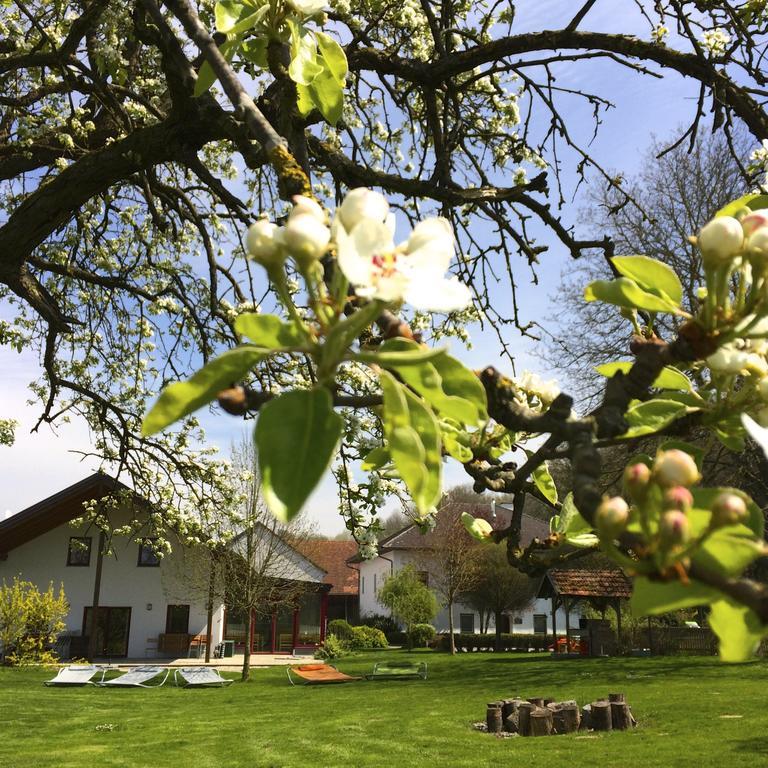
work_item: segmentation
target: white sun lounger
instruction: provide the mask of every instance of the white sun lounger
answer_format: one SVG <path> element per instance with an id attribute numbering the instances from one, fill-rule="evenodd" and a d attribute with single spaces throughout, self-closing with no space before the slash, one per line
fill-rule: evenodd
<path id="1" fill-rule="evenodd" d="M 102 682 L 108 667 L 92 665 L 71 665 L 73 666 L 62 667 L 54 678 L 43 683 L 47 686 L 76 686 L 93 685 L 97 684 L 91 679 L 100 672 Z"/>
<path id="2" fill-rule="evenodd" d="M 103 680 L 98 684 L 105 687 L 134 687 L 153 688 L 162 686 L 165 682 L 170 672 L 169 669 L 157 666 L 140 666 L 130 670 L 116 678 L 108 680 Z M 161 675 L 163 676 L 159 683 L 155 683 L 151 685 L 146 684 L 151 680 Z"/>
<path id="3" fill-rule="evenodd" d="M 229 684 L 233 682 L 231 679 L 227 679 L 221 676 L 217 669 L 208 667 L 184 667 L 174 670 L 174 681 L 177 686 L 188 687 L 221 687 Z M 178 682 L 180 677 L 183 681 L 183 683 Z"/>

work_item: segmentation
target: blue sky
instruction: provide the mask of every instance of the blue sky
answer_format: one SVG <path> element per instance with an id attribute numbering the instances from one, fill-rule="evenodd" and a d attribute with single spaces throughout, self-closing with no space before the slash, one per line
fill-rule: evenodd
<path id="1" fill-rule="evenodd" d="M 697 90 L 695 83 L 670 72 L 661 80 L 640 76 L 610 61 L 597 61 L 558 65 L 559 84 L 585 88 L 609 98 L 617 107 L 602 115 L 603 124 L 590 149 L 605 168 L 631 174 L 637 172 L 652 135 L 667 137 L 692 114 Z M 36 434 L 29 434 L 40 408 L 27 406 L 28 383 L 40 375 L 38 356 L 28 351 L 20 355 L 0 346 L 0 370 L 4 381 L 0 393 L 0 417 L 15 417 L 21 424 L 14 447 L 0 449 L 0 515 L 16 512 L 88 474 L 97 467 L 94 461 L 81 462 L 75 451 L 86 449 L 90 441 L 86 425 L 77 422 L 52 429 L 44 424 Z M 567 268 L 571 257 L 551 234 L 540 228 L 534 232 L 537 239 L 550 245 L 538 268 L 539 286 L 530 285 L 527 265 L 521 259 L 517 265 L 518 293 L 523 318 L 543 322 L 554 313 L 553 297 L 563 270 Z M 648 39 L 647 25 L 641 23 L 632 0 L 611 0 L 597 5 L 581 25 L 583 29 L 631 32 Z M 573 4 L 560 0 L 519 3 L 516 32 L 562 26 L 562 17 L 573 11 Z M 331 534 L 343 529 L 336 510 L 336 488 L 330 478 L 322 483 L 307 505 L 307 513 L 322 533 Z M 531 369 L 546 377 L 552 376 L 543 346 L 521 338 L 513 328 L 506 331 L 517 361 L 518 370 Z M 455 342 L 452 350 L 473 368 L 493 364 L 507 370 L 509 366 L 499 362 L 498 342 L 492 333 L 474 333 L 472 350 L 463 353 Z M 586 144 L 593 132 L 591 107 L 572 97 L 560 103 L 574 137 Z M 243 427 L 236 419 L 206 416 L 204 421 L 209 439 L 226 454 L 231 443 L 239 438 Z M 565 212 L 564 221 L 577 224 L 584 197 L 583 187 Z M 446 467 L 446 486 L 468 481 L 460 466 Z M 564 173 L 566 198 L 570 199 L 577 180 L 572 169 Z M 510 288 L 502 284 L 492 289 L 495 302 L 509 301 Z"/>

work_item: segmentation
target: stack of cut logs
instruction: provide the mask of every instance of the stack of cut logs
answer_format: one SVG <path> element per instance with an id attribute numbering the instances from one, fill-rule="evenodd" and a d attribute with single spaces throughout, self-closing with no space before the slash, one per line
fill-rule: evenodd
<path id="1" fill-rule="evenodd" d="M 522 736 L 540 736 L 569 733 L 581 730 L 607 731 L 614 730 L 625 730 L 636 725 L 629 706 L 623 693 L 610 693 L 607 700 L 599 700 L 580 708 L 576 701 L 560 701 L 536 697 L 525 700 L 518 698 L 490 702 L 487 706 L 486 724 L 488 732 L 493 734 L 516 733 Z"/>

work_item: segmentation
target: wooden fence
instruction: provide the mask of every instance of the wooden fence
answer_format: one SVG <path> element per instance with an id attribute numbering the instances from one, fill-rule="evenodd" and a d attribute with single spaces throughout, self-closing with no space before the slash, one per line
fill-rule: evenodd
<path id="1" fill-rule="evenodd" d="M 717 653 L 717 638 L 709 628 L 701 628 L 654 626 L 649 629 L 636 630 L 632 633 L 631 642 L 632 648 L 649 649 L 652 655 L 666 655 L 680 653 L 687 653 L 699 655 L 712 655 Z"/>

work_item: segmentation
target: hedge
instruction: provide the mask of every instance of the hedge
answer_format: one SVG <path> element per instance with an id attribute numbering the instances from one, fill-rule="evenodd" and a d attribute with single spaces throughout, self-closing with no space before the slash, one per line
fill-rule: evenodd
<path id="1" fill-rule="evenodd" d="M 552 639 L 547 635 L 521 634 L 501 634 L 501 651 L 526 651 L 531 650 L 544 651 L 551 645 Z M 455 649 L 466 652 L 495 651 L 496 636 L 494 632 L 486 634 L 454 634 Z M 450 650 L 449 637 L 446 633 L 440 637 L 438 646 L 440 650 Z"/>

